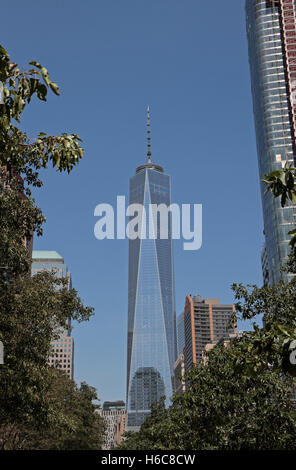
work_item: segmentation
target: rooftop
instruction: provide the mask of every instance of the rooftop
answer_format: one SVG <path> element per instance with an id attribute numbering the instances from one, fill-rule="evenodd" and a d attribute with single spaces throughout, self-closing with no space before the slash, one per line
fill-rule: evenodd
<path id="1" fill-rule="evenodd" d="M 144 164 L 140 166 L 136 169 L 136 173 L 138 173 L 143 170 L 147 168 L 148 169 L 154 170 L 159 172 L 163 173 L 163 168 L 159 165 L 150 162 L 146 164 Z"/>
<path id="2" fill-rule="evenodd" d="M 32 259 L 35 260 L 49 260 L 47 259 L 56 260 L 63 260 L 62 256 L 57 253 L 56 251 L 40 250 L 33 250 L 32 255 Z"/>

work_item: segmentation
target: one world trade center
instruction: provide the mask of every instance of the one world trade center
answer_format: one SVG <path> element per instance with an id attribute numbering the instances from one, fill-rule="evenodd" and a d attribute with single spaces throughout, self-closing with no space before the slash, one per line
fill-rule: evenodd
<path id="1" fill-rule="evenodd" d="M 143 236 L 143 231 L 146 231 L 146 222 L 141 223 L 142 236 L 129 240 L 128 318 L 127 371 L 127 414 L 126 431 L 137 431 L 151 411 L 151 405 L 159 401 L 162 397 L 166 397 L 165 404 L 169 405 L 174 390 L 174 364 L 176 357 L 176 332 L 172 237 L 172 219 L 171 214 L 168 210 L 168 224 L 167 237 L 160 236 L 159 218 L 154 219 L 153 236 Z M 147 162 L 136 169 L 136 173 L 130 180 L 130 204 L 138 204 L 142 206 L 145 214 L 149 213 L 151 205 L 164 205 L 168 208 L 171 203 L 171 189 L 170 176 L 165 174 L 162 167 L 151 162 L 150 115 L 148 107 L 148 118 L 147 123 L 148 141 Z"/>

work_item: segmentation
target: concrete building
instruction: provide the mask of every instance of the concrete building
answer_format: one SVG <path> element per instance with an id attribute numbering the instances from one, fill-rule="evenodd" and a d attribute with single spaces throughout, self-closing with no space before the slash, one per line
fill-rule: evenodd
<path id="1" fill-rule="evenodd" d="M 263 179 L 264 175 L 283 168 L 287 165 L 295 166 L 296 162 L 296 55 L 296 13 L 295 0 L 246 0 L 246 23 L 249 51 L 249 57 L 255 126 L 257 142 L 257 151 L 259 171 L 259 180 Z M 271 193 L 265 194 L 266 186 L 261 182 L 261 191 L 264 223 L 265 251 L 262 257 L 263 266 L 264 282 L 270 285 L 275 284 L 281 280 L 288 281 L 292 277 L 288 274 L 281 272 L 280 267 L 285 264 L 290 251 L 289 242 L 291 238 L 287 233 L 294 228 L 296 221 L 296 205 L 288 204 L 282 209 L 280 198 L 274 198 Z"/>
<path id="2" fill-rule="evenodd" d="M 124 435 L 126 427 L 126 414 L 125 412 L 117 416 L 115 427 L 115 447 L 116 447 L 122 443 L 124 439 Z"/>
<path id="3" fill-rule="evenodd" d="M 122 437 L 125 431 L 125 405 L 124 401 L 117 401 L 113 402 L 103 402 L 103 409 L 98 411 L 104 419 L 105 425 L 105 434 L 103 446 L 103 450 L 110 450 L 114 448 L 122 441 Z"/>
<path id="4" fill-rule="evenodd" d="M 183 353 L 185 345 L 185 340 L 184 321 L 184 310 L 177 318 L 176 325 L 177 335 L 176 333 L 177 339 L 177 355 L 178 357 Z"/>
<path id="5" fill-rule="evenodd" d="M 213 342 L 207 344 L 204 349 L 202 353 L 202 361 L 201 361 L 204 365 L 207 363 L 208 357 L 208 353 L 217 345 L 222 345 L 226 348 L 229 348 L 231 344 L 231 341 L 236 338 L 241 338 L 243 334 L 243 332 L 239 331 L 240 332 L 233 333 L 229 333 L 222 337 L 217 341 L 211 341 Z"/>
<path id="6" fill-rule="evenodd" d="M 207 344 L 216 342 L 227 334 L 236 332 L 236 327 L 229 327 L 229 322 L 235 311 L 233 304 L 220 304 L 219 299 L 212 298 L 202 300 L 201 296 L 197 295 L 192 298 L 191 295 L 187 295 L 185 303 L 184 316 L 185 344 L 184 354 L 185 358 L 185 371 L 188 371 L 192 365 L 196 365 L 202 361 L 203 352 Z"/>
<path id="7" fill-rule="evenodd" d="M 59 369 L 64 371 L 72 380 L 74 376 L 74 339 L 71 335 L 71 323 L 69 319 L 67 329 L 59 331 L 59 336 L 57 340 L 52 340 L 50 353 L 48 359 L 48 364 Z M 69 290 L 72 286 L 71 275 L 62 257 L 55 251 L 33 250 L 32 257 L 32 267 L 31 269 L 32 275 L 44 271 L 54 272 L 57 277 L 68 278 L 68 284 Z"/>
<path id="8" fill-rule="evenodd" d="M 177 359 L 175 363 L 174 369 L 175 371 L 175 393 L 180 393 L 185 392 L 186 388 L 186 385 L 184 377 L 185 375 L 185 358 L 184 353 L 181 353 Z"/>

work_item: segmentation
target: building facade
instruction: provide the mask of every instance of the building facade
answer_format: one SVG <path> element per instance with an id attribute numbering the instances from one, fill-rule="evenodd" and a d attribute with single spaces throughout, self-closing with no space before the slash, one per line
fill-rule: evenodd
<path id="1" fill-rule="evenodd" d="M 125 412 L 117 416 L 117 417 L 115 425 L 115 448 L 122 443 L 124 439 L 124 435 L 126 426 L 126 414 Z"/>
<path id="2" fill-rule="evenodd" d="M 178 357 L 175 363 L 174 370 L 175 368 L 175 393 L 180 393 L 185 392 L 186 388 L 186 383 L 184 378 L 185 374 L 185 358 L 184 353 L 181 353 Z"/>
<path id="3" fill-rule="evenodd" d="M 103 402 L 103 409 L 98 411 L 104 420 L 105 426 L 105 432 L 103 445 L 102 450 L 109 450 L 114 449 L 117 445 L 121 443 L 123 435 L 125 431 L 125 405 L 124 401 L 117 401 L 113 402 Z"/>
<path id="4" fill-rule="evenodd" d="M 202 353 L 202 364 L 206 365 L 208 361 L 208 355 L 211 350 L 217 345 L 223 346 L 227 348 L 231 347 L 231 342 L 235 339 L 239 339 L 243 337 L 243 332 L 241 331 L 239 332 L 234 333 L 229 333 L 224 336 L 223 336 L 217 341 L 213 341 L 210 343 L 206 344 L 206 345 Z"/>
<path id="5" fill-rule="evenodd" d="M 296 15 L 295 0 L 246 0 L 246 22 L 249 51 L 249 56 L 257 148 L 260 180 L 272 171 L 281 169 L 287 165 L 295 165 L 296 107 Z M 289 274 L 280 272 L 281 266 L 285 264 L 290 250 L 289 244 L 290 238 L 288 232 L 293 229 L 296 219 L 296 208 L 291 203 L 282 209 L 279 198 L 275 199 L 271 193 L 265 194 L 266 186 L 261 182 L 261 189 L 263 212 L 265 241 L 264 263 L 263 269 L 264 281 L 271 285 L 277 283 L 282 279 L 286 282 L 290 278 Z"/>
<path id="6" fill-rule="evenodd" d="M 48 359 L 48 364 L 51 366 L 63 370 L 73 381 L 74 373 L 74 339 L 71 335 L 71 323 L 69 319 L 67 328 L 59 331 L 59 335 L 58 339 L 53 339 L 51 343 L 51 350 Z M 69 290 L 72 286 L 71 275 L 62 257 L 55 251 L 33 250 L 32 257 L 32 264 L 31 271 L 32 275 L 36 274 L 43 271 L 53 271 L 57 277 L 68 278 L 68 284 Z"/>
<path id="7" fill-rule="evenodd" d="M 178 357 L 183 353 L 185 345 L 185 340 L 184 321 L 184 312 L 183 312 L 179 315 L 178 316 L 176 322 L 176 326 L 177 334 L 176 332 L 177 340 L 177 355 Z"/>
<path id="8" fill-rule="evenodd" d="M 264 245 L 264 246 L 261 253 L 261 263 L 262 269 L 263 285 L 266 286 L 270 285 L 269 273 L 268 262 L 266 245 Z"/>
<path id="9" fill-rule="evenodd" d="M 185 342 L 184 356 L 185 358 L 185 369 L 186 373 L 193 365 L 197 365 L 203 360 L 203 353 L 207 344 L 211 343 L 213 344 L 219 341 L 219 339 L 231 333 L 235 333 L 237 328 L 229 326 L 229 322 L 235 311 L 233 304 L 220 304 L 219 299 L 206 299 L 202 300 L 201 296 L 197 295 L 192 298 L 191 295 L 187 295 L 185 303 L 184 316 Z"/>
<path id="10" fill-rule="evenodd" d="M 140 225 L 140 237 L 129 240 L 128 316 L 127 363 L 127 430 L 136 432 L 150 413 L 152 404 L 165 395 L 167 406 L 173 394 L 174 384 L 174 365 L 176 358 L 176 327 L 172 243 L 172 227 L 171 214 L 168 215 L 168 239 L 160 239 L 160 224 L 154 220 L 148 229 L 144 215 L 149 213 L 151 204 L 171 206 L 171 188 L 170 177 L 163 172 L 163 168 L 158 165 L 151 163 L 150 140 L 150 122 L 148 113 L 148 163 L 137 168 L 136 173 L 130 180 L 130 204 L 139 204 L 142 209 Z M 145 230 L 149 237 L 144 238 L 143 234 Z M 153 232 L 154 238 L 149 236 Z"/>

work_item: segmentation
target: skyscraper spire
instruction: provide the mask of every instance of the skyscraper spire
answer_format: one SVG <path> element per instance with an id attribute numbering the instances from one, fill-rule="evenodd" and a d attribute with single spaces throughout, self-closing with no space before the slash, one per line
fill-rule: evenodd
<path id="1" fill-rule="evenodd" d="M 147 111 L 147 151 L 148 163 L 151 163 L 151 157 L 152 153 L 151 152 L 151 137 L 150 120 L 150 109 L 148 104 Z"/>

